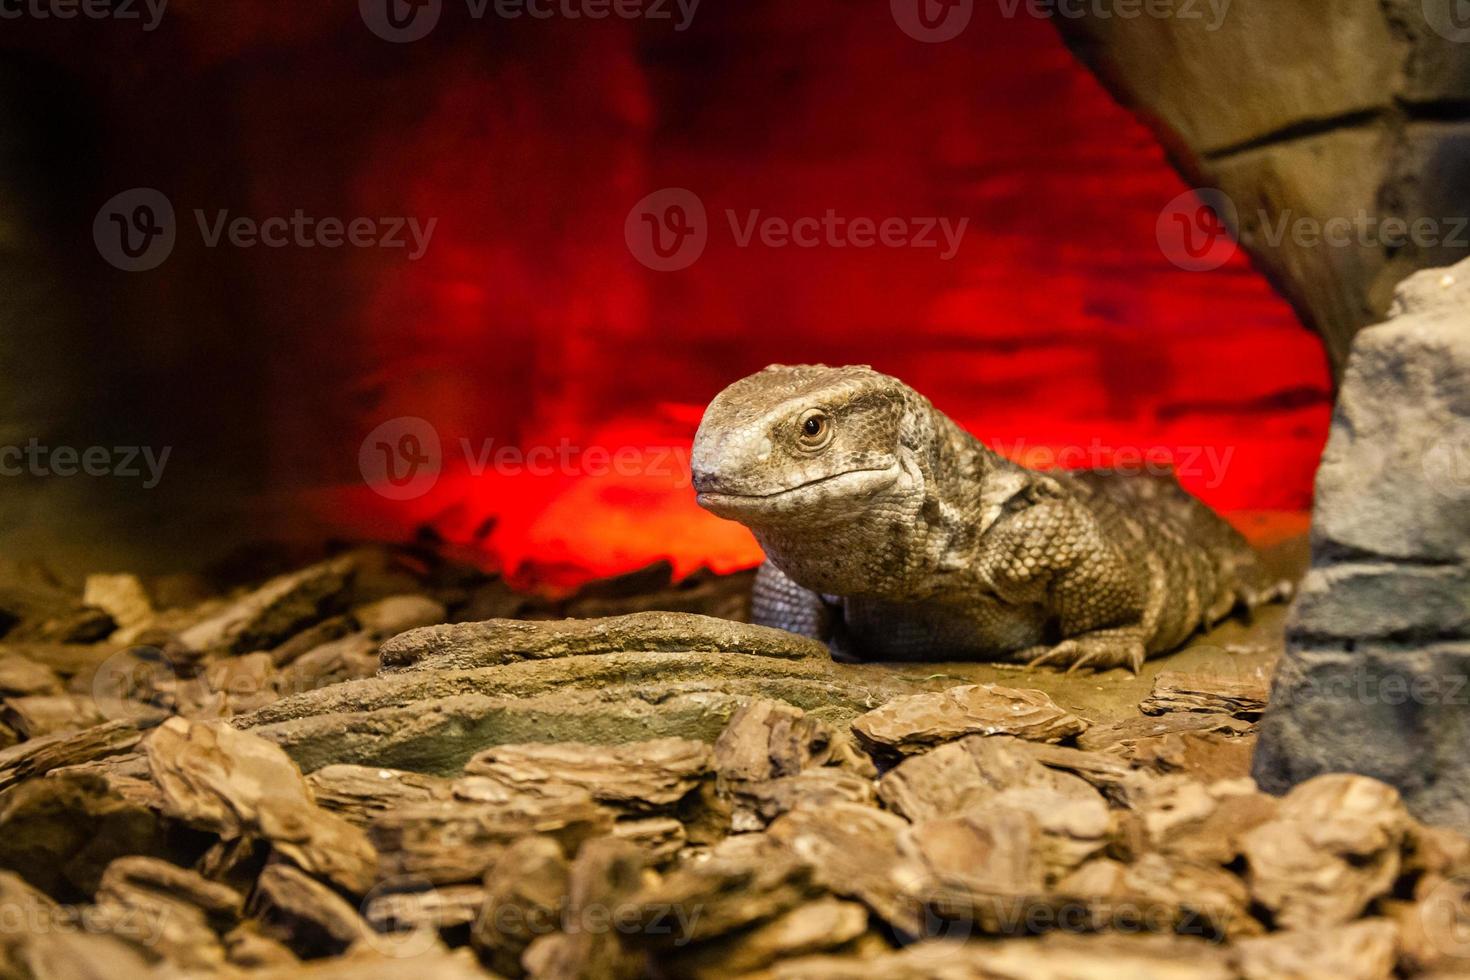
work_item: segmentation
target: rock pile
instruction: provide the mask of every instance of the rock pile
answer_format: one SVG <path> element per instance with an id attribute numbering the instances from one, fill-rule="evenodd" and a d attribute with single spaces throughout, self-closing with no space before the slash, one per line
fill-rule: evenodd
<path id="1" fill-rule="evenodd" d="M 883 666 L 840 666 L 803 639 L 697 613 L 641 612 L 635 598 L 598 620 L 424 624 L 451 606 L 420 578 L 382 596 L 383 559 L 355 552 L 234 594 L 118 618 L 111 611 L 103 639 L 3 643 L 9 699 L 71 696 L 81 707 L 43 733 L 15 732 L 0 766 L 0 975 L 26 977 L 167 977 L 910 978 L 1362 977 L 1453 973 L 1469 952 L 1455 928 L 1470 881 L 1470 839 L 1415 822 L 1391 787 L 1358 775 L 1320 775 L 1278 799 L 1261 793 L 1246 773 L 1265 692 L 1252 680 L 1164 672 L 1132 718 L 1095 724 L 1040 691 L 994 683 L 924 688 Z M 307 659 L 327 680 L 295 692 L 238 680 L 272 678 Z M 145 665 L 122 687 L 96 668 L 121 653 Z M 153 645 L 148 657 L 109 638 L 130 629 Z"/>

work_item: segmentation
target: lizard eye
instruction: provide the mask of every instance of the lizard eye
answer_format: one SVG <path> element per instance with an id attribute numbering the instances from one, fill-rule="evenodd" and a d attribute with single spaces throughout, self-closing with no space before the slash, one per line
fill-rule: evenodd
<path id="1" fill-rule="evenodd" d="M 820 450 L 830 442 L 833 434 L 833 427 L 827 415 L 819 409 L 812 409 L 803 414 L 800 421 L 800 430 L 799 441 L 801 448 L 810 451 Z"/>

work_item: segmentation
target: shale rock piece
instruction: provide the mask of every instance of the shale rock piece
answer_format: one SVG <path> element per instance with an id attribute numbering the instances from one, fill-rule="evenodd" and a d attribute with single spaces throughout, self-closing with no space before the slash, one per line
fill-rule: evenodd
<path id="1" fill-rule="evenodd" d="M 1386 980 L 1393 976 L 1397 959 L 1398 927 L 1384 919 L 1367 919 L 1332 929 L 1290 931 L 1240 940 L 1234 950 L 1234 958 L 1241 975 L 1247 980 L 1277 980 L 1284 977 L 1332 977 L 1341 980 Z"/>
<path id="2" fill-rule="evenodd" d="M 1320 929 L 1340 925 L 1360 915 L 1370 902 L 1388 892 L 1401 869 L 1401 850 L 1410 820 L 1396 792 L 1388 785 L 1359 776 L 1335 774 L 1318 777 L 1295 788 L 1283 799 L 1275 819 L 1260 824 L 1243 836 L 1242 849 L 1249 867 L 1248 877 L 1253 899 L 1272 911 L 1278 925 L 1290 929 Z"/>
<path id="3" fill-rule="evenodd" d="M 647 946 L 666 951 L 690 943 L 705 943 L 781 917 L 816 897 L 820 893 L 811 865 L 776 839 L 764 834 L 745 834 L 726 839 L 701 860 L 687 861 L 657 882 L 645 886 L 632 898 L 640 911 L 639 941 Z"/>
<path id="4" fill-rule="evenodd" d="M 452 799 L 452 780 L 397 770 L 349 765 L 334 765 L 325 767 L 307 776 L 307 782 L 318 804 L 361 826 L 369 826 L 378 815 L 412 805 Z"/>
<path id="5" fill-rule="evenodd" d="M 476 882 L 495 865 L 510 844 L 522 837 L 539 834 L 554 838 L 571 855 L 585 841 L 611 832 L 612 815 L 593 801 L 585 790 L 568 786 L 558 792 L 529 796 L 512 795 L 491 781 L 477 786 L 471 779 L 456 786 L 456 799 L 394 808 L 373 820 L 370 837 L 381 853 L 379 876 L 385 879 L 404 878 L 424 880 L 434 885 Z"/>
<path id="6" fill-rule="evenodd" d="M 601 804 L 632 812 L 651 812 L 671 807 L 690 794 L 711 771 L 712 752 L 705 743 L 673 738 L 606 746 L 566 743 L 503 745 L 479 753 L 466 764 L 465 773 L 497 783 L 512 793 L 538 795 L 564 787 L 582 788 Z"/>
<path id="7" fill-rule="evenodd" d="M 1103 796 L 1080 777 L 1047 768 L 1029 756 L 1014 738 L 973 736 L 906 760 L 883 777 L 879 792 L 889 807 L 917 824 L 908 835 L 913 851 L 924 854 L 930 867 L 942 876 L 968 873 L 967 868 L 987 868 L 980 876 L 988 890 L 1014 894 L 1033 893 L 1107 846 L 1114 824 Z M 994 866 L 997 859 L 1007 862 L 1002 868 Z"/>
<path id="8" fill-rule="evenodd" d="M 748 654 L 782 659 L 827 658 L 827 649 L 818 641 L 784 631 L 689 614 L 650 612 L 597 619 L 538 623 L 504 619 L 429 627 L 408 632 L 382 644 L 381 659 L 383 670 L 472 668 L 529 660 L 628 652 L 676 653 L 692 651 Z"/>
<path id="9" fill-rule="evenodd" d="M 1257 718 L 1265 708 L 1268 692 L 1267 677 L 1229 677 L 1171 671 L 1162 671 L 1155 678 L 1152 691 L 1139 705 L 1139 710 L 1145 715 L 1159 715 L 1174 711 L 1222 714 L 1245 718 Z"/>
<path id="10" fill-rule="evenodd" d="M 863 905 L 824 896 L 800 906 L 775 919 L 713 941 L 691 945 L 660 957 L 660 961 L 678 975 L 696 980 L 711 980 L 754 973 L 784 959 L 841 950 L 851 946 L 868 931 L 869 913 Z"/>
<path id="11" fill-rule="evenodd" d="M 1043 742 L 1059 742 L 1081 734 L 1089 723 L 1057 706 L 1048 695 L 1040 691 L 1016 689 L 990 684 L 979 684 L 952 688 L 942 692 L 917 694 L 895 699 L 853 721 L 851 730 L 872 752 L 908 754 L 970 734 L 1006 734 Z"/>
<path id="12" fill-rule="evenodd" d="M 901 950 L 868 958 L 813 956 L 776 964 L 769 974 L 775 980 L 867 980 L 876 976 L 892 980 L 1235 980 L 1236 976 L 1219 944 L 1173 936 L 1108 934 L 1076 936 L 1058 933 L 1039 938 L 1015 939 L 981 944 L 935 939 L 915 943 Z"/>
<path id="13" fill-rule="evenodd" d="M 417 666 L 282 699 L 232 722 L 281 744 L 305 771 L 343 762 L 448 775 L 458 773 L 472 755 L 492 745 L 535 742 L 619 743 L 674 736 L 713 742 L 736 709 L 752 698 L 778 699 L 805 709 L 829 723 L 844 721 L 884 700 L 913 690 L 912 683 L 873 668 L 834 664 L 819 643 L 792 634 L 689 615 L 644 614 L 611 620 L 563 623 L 497 622 L 409 631 L 384 646 L 390 660 L 394 650 Z M 437 637 L 446 641 L 450 663 L 486 661 L 497 665 L 461 669 L 444 666 L 433 651 Z"/>
<path id="14" fill-rule="evenodd" d="M 1287 650 L 1276 676 L 1253 770 L 1262 787 L 1276 793 L 1324 772 L 1357 771 L 1397 786 L 1411 812 L 1429 822 L 1470 830 L 1470 758 L 1462 749 L 1470 740 L 1470 630 L 1465 585 L 1470 579 L 1470 389 L 1470 260 L 1449 268 L 1420 272 L 1400 285 L 1392 319 L 1358 334 L 1318 476 L 1313 523 L 1313 566 L 1288 623 Z"/>
<path id="15" fill-rule="evenodd" d="M 858 805 L 840 803 L 818 810 L 796 809 L 773 822 L 767 832 L 800 859 L 813 865 L 817 883 L 835 894 L 861 901 L 901 933 L 916 937 L 923 935 L 925 894 L 933 885 L 932 877 L 922 861 L 904 852 L 899 839 L 909 827 L 902 819 L 883 811 Z"/>
<path id="16" fill-rule="evenodd" d="M 345 951 L 365 935 L 366 927 L 356 910 L 335 892 L 295 868 L 282 864 L 272 864 L 265 868 L 259 877 L 252 910 L 263 919 L 269 932 L 304 957 L 337 955 Z"/>
<path id="17" fill-rule="evenodd" d="M 559 843 L 548 837 L 527 836 L 508 846 L 485 876 L 486 895 L 472 930 L 472 943 L 493 970 L 508 977 L 524 976 L 521 958 L 533 940 L 561 927 L 569 883 L 569 864 Z"/>
<path id="18" fill-rule="evenodd" d="M 112 721 L 74 733 L 63 733 L 30 740 L 0 752 L 0 789 L 8 788 L 30 777 L 42 775 L 59 768 L 73 766 L 127 753 L 138 746 L 147 730 L 163 719 L 161 715 L 151 718 Z"/>
<path id="19" fill-rule="evenodd" d="M 322 617 L 330 602 L 339 596 L 347 585 L 354 568 L 351 557 L 343 557 L 277 577 L 229 604 L 215 615 L 183 631 L 178 637 L 181 647 L 201 653 L 244 653 L 273 647 L 300 629 Z"/>
<path id="20" fill-rule="evenodd" d="M 846 734 L 790 705 L 760 699 L 738 709 L 714 745 L 714 760 L 720 792 L 733 801 L 732 826 L 737 832 L 760 829 L 775 817 L 805 802 L 816 805 L 839 800 L 869 804 L 874 797 L 871 779 L 877 771 L 867 757 L 855 750 Z"/>
<path id="21" fill-rule="evenodd" d="M 372 882 L 378 858 L 362 830 L 316 805 L 300 772 L 277 746 L 255 736 L 215 724 L 194 723 L 173 717 L 155 729 L 143 743 L 153 778 L 162 792 L 164 813 L 229 840 L 255 834 L 269 840 L 274 848 L 299 866 L 357 895 L 366 891 Z"/>
<path id="22" fill-rule="evenodd" d="M 96 891 L 104 870 L 115 858 L 126 855 L 172 856 L 175 849 L 156 814 L 140 804 L 112 793 L 106 781 L 95 775 L 77 773 L 27 781 L 0 794 L 0 867 L 20 873 L 28 882 L 54 896 L 69 899 L 79 893 L 89 895 Z"/>
<path id="23" fill-rule="evenodd" d="M 645 856 L 641 850 L 627 842 L 606 838 L 588 842 L 579 852 L 569 871 L 565 931 L 536 938 L 523 956 L 523 962 L 533 977 L 596 977 L 611 980 L 633 980 L 647 973 L 643 956 L 625 943 L 625 934 L 615 926 L 637 911 L 633 899 L 645 882 Z"/>

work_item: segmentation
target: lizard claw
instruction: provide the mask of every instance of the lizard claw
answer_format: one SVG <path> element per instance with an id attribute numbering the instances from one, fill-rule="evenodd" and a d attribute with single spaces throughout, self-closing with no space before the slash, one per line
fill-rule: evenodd
<path id="1" fill-rule="evenodd" d="M 1038 667 L 1056 658 L 1064 659 L 1075 651 L 1077 644 L 1071 640 L 1067 640 L 1043 651 L 1040 655 L 1033 658 L 1027 662 L 1028 669 Z"/>

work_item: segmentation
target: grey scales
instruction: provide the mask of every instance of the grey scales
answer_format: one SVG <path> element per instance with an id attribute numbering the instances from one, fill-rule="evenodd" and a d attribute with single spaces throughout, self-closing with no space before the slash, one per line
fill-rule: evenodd
<path id="1" fill-rule="evenodd" d="M 979 660 L 1102 670 L 1122 666 L 1137 671 L 1146 658 L 1170 651 L 1227 616 L 1289 594 L 1289 584 L 1271 582 L 1246 538 L 1169 476 L 1106 471 L 1036 471 L 1004 458 L 981 443 L 910 387 L 867 366 L 774 365 L 730 385 L 709 403 L 690 454 L 693 483 L 702 508 L 750 528 L 767 555 L 754 583 L 752 621 L 822 639 L 841 660 Z"/>

